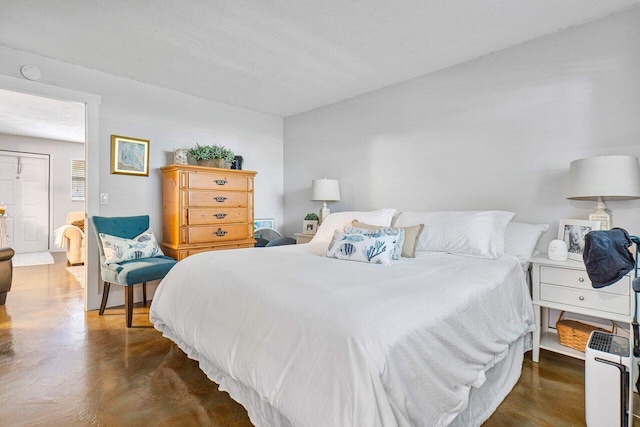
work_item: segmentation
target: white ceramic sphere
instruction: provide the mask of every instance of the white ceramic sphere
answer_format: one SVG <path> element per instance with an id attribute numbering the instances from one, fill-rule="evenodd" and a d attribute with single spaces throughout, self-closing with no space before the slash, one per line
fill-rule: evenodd
<path id="1" fill-rule="evenodd" d="M 548 255 L 549 259 L 557 261 L 564 261 L 568 259 L 568 251 L 567 244 L 562 240 L 554 240 L 550 242 L 548 250 Z"/>

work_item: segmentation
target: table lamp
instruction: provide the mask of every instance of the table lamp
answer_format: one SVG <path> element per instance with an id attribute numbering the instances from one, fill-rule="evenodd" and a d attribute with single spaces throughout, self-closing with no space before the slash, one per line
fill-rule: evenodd
<path id="1" fill-rule="evenodd" d="M 327 205 L 327 201 L 340 201 L 340 195 L 339 184 L 338 180 L 328 179 L 317 179 L 312 181 L 312 201 L 322 201 L 323 205 L 319 212 L 319 224 L 331 213 Z"/>
<path id="2" fill-rule="evenodd" d="M 567 199 L 576 200 L 596 200 L 596 210 L 589 215 L 589 220 L 600 221 L 602 230 L 607 230 L 611 228 L 611 216 L 605 205 L 605 200 L 627 200 L 640 198 L 640 165 L 637 157 L 625 155 L 615 155 L 611 156 L 600 156 L 571 161 L 569 175 L 569 190 Z"/>

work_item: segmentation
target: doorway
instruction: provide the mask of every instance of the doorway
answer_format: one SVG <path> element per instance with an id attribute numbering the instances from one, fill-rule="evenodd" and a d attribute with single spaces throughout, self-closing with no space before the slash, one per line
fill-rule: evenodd
<path id="1" fill-rule="evenodd" d="M 54 99 L 82 103 L 85 107 L 85 132 L 84 157 L 87 165 L 85 211 L 88 217 L 99 214 L 99 203 L 97 197 L 92 198 L 88 195 L 99 193 L 98 187 L 99 177 L 99 153 L 98 130 L 100 97 L 96 95 L 69 89 L 12 77 L 0 74 L 0 89 L 2 89 Z M 85 292 L 85 309 L 90 310 L 99 308 L 101 297 L 99 282 L 98 248 L 95 239 L 86 239 L 85 251 L 87 263 L 85 262 L 86 272 L 85 279 L 86 283 Z"/>
<path id="2" fill-rule="evenodd" d="M 49 190 L 49 172 L 50 156 L 19 152 L 0 151 L 0 204 L 5 205 L 7 212 L 12 213 L 6 217 L 6 225 L 7 243 L 19 254 L 45 251 L 49 250 L 50 233 L 49 220 L 49 207 L 50 203 Z"/>

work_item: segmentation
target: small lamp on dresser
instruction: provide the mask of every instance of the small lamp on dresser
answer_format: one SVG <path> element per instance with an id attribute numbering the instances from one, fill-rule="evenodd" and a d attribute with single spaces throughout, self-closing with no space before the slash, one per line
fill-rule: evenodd
<path id="1" fill-rule="evenodd" d="M 571 161 L 569 175 L 569 193 L 566 199 L 577 200 L 591 200 L 596 201 L 596 210 L 589 215 L 589 220 L 600 221 L 602 230 L 608 230 L 612 226 L 610 213 L 606 208 L 604 201 L 609 200 L 613 201 L 635 199 L 640 198 L 640 165 L 637 157 L 625 155 L 615 155 L 611 156 L 600 156 Z"/>
<path id="2" fill-rule="evenodd" d="M 312 201 L 322 201 L 323 205 L 319 212 L 319 224 L 331 213 L 327 205 L 327 201 L 340 201 L 340 195 L 339 184 L 338 180 L 328 179 L 317 179 L 312 181 Z"/>

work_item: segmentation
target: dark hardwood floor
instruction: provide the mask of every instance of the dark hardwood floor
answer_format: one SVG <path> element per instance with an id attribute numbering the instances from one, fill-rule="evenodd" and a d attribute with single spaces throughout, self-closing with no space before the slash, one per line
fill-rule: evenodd
<path id="1" fill-rule="evenodd" d="M 204 376 L 195 362 L 153 328 L 148 319 L 148 307 L 136 306 L 132 328 L 126 329 L 123 308 L 108 309 L 104 316 L 98 316 L 97 311 L 84 313 L 82 290 L 71 274 L 66 271 L 64 253 L 55 253 L 56 264 L 15 268 L 13 286 L 5 306 L 0 306 L 0 426 L 60 425 L 153 426 L 250 426 L 246 411 Z M 584 426 L 584 362 L 544 351 L 539 364 L 532 363 L 530 353 L 526 355 L 520 382 L 484 426 Z"/>

